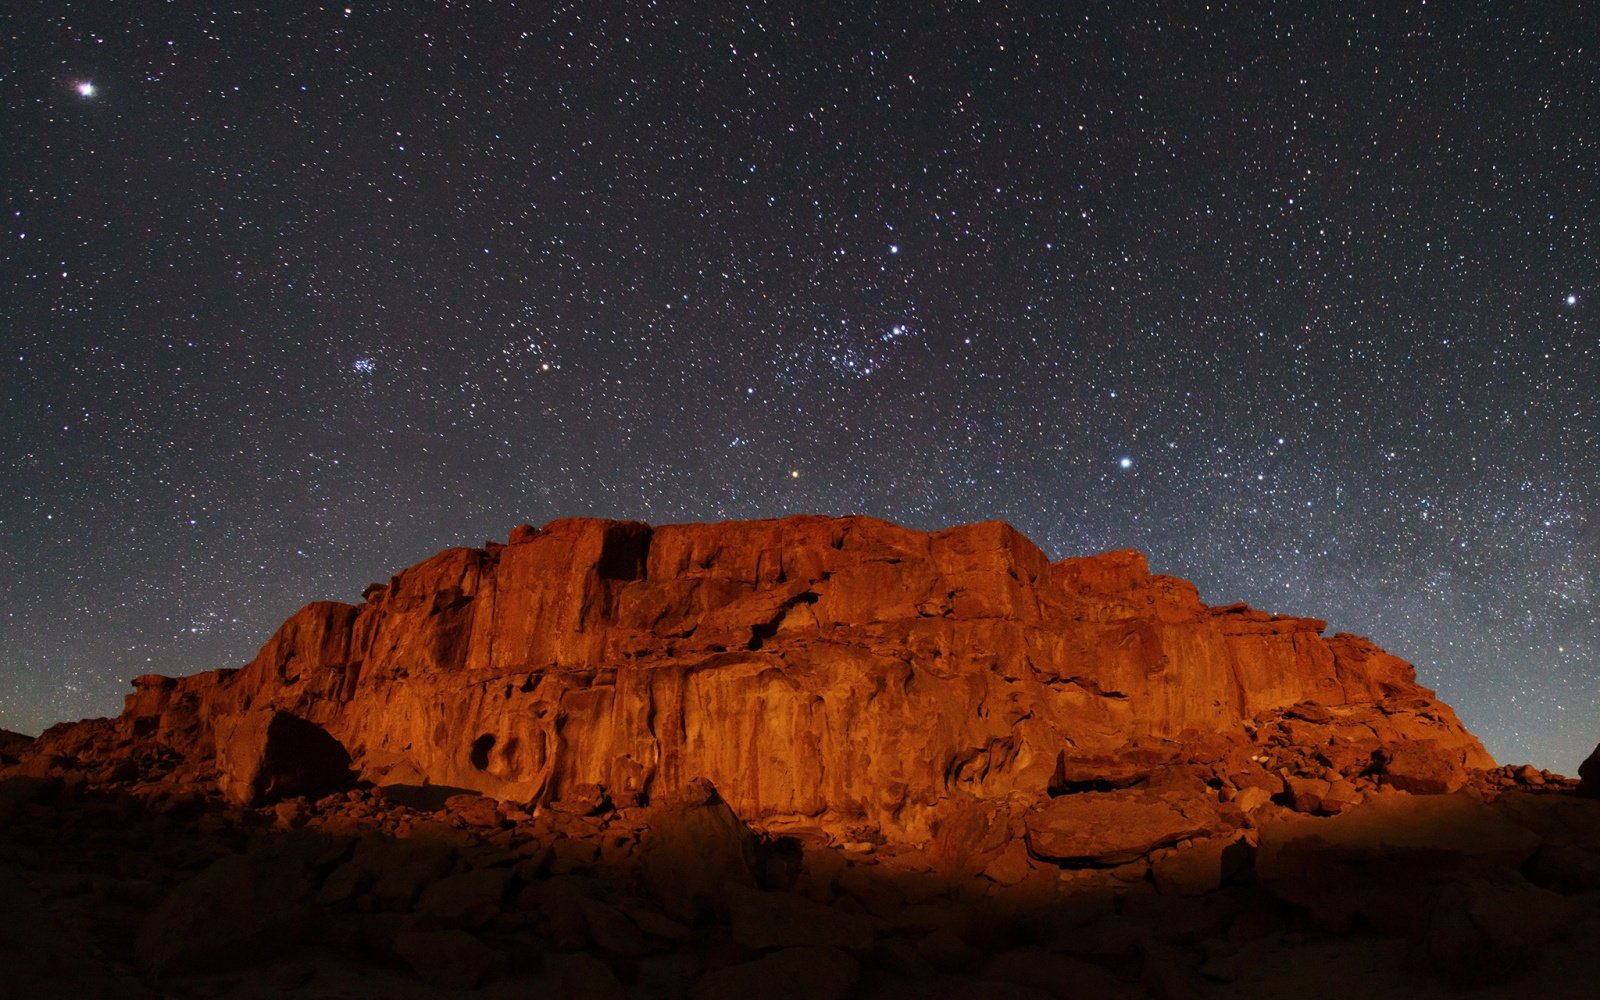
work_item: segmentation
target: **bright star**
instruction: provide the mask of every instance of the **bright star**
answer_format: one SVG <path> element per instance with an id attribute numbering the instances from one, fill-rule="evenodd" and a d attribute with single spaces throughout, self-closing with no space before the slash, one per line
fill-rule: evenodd
<path id="1" fill-rule="evenodd" d="M 896 244 L 891 244 L 888 249 L 888 250 L 891 255 L 895 255 L 899 253 L 900 247 Z"/>
<path id="2" fill-rule="evenodd" d="M 76 89 L 80 96 L 87 98 L 92 97 L 95 93 L 95 86 L 90 82 L 86 81 L 78 84 Z"/>
<path id="3" fill-rule="evenodd" d="M 1575 306 L 1578 300 L 1576 294 L 1569 293 L 1565 298 L 1565 304 L 1570 307 Z"/>
<path id="4" fill-rule="evenodd" d="M 1131 468 L 1133 464 L 1132 457 L 1124 456 L 1119 459 L 1118 464 L 1120 468 L 1125 469 Z"/>

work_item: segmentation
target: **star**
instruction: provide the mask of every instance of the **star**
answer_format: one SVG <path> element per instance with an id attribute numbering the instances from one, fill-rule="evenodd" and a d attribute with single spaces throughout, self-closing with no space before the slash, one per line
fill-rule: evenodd
<path id="1" fill-rule="evenodd" d="M 1122 456 L 1118 461 L 1119 467 L 1125 470 L 1130 469 L 1133 465 L 1133 459 L 1128 456 Z"/>
<path id="2" fill-rule="evenodd" d="M 93 97 L 96 93 L 96 89 L 93 83 L 88 81 L 78 83 L 76 89 L 79 95 L 85 98 Z"/>
<path id="3" fill-rule="evenodd" d="M 1569 307 L 1576 306 L 1578 299 L 1577 295 L 1574 293 L 1570 293 L 1565 296 L 1564 302 Z"/>

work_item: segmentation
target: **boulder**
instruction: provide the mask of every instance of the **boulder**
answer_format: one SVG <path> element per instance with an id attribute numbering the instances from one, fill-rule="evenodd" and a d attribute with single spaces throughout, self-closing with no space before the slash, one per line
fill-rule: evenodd
<path id="1" fill-rule="evenodd" d="M 199 973 L 236 968 L 269 959 L 311 936 L 316 927 L 311 885 L 302 866 L 281 855 L 251 853 L 223 856 L 177 887 L 141 922 L 133 950 L 140 964 L 157 975 Z"/>
<path id="2" fill-rule="evenodd" d="M 468 826 L 492 829 L 505 825 L 505 819 L 494 799 L 474 793 L 465 793 L 451 796 L 445 800 L 443 808 L 448 813 Z"/>
<path id="3" fill-rule="evenodd" d="M 771 1000 L 848 1000 L 860 975 L 860 965 L 849 953 L 826 947 L 796 947 L 779 950 L 750 962 L 724 968 L 702 977 L 691 993 L 693 1000 L 747 1000 L 753 996 Z"/>
<path id="4" fill-rule="evenodd" d="M 1152 859 L 1151 876 L 1158 891 L 1167 895 L 1202 895 L 1217 890 L 1230 878 L 1249 868 L 1253 859 L 1253 847 L 1237 834 L 1211 837 L 1185 844 Z"/>
<path id="5" fill-rule="evenodd" d="M 373 835 L 361 839 L 357 844 L 351 864 L 360 874 L 354 877 L 371 884 L 370 893 L 374 904 L 381 909 L 392 912 L 409 912 L 422 891 L 451 872 L 455 864 L 455 853 L 448 844 L 433 840 L 397 840 L 384 836 Z"/>
<path id="6" fill-rule="evenodd" d="M 426 981 L 436 986 L 449 989 L 474 989 L 505 975 L 509 963 L 506 955 L 489 947 L 468 932 L 454 929 L 437 930 L 404 930 L 396 936 L 393 943 L 393 952 Z"/>
<path id="7" fill-rule="evenodd" d="M 1177 804 L 1139 792 L 1126 790 L 1114 792 L 1087 792 L 1054 798 L 1025 816 L 1027 844 L 1032 856 L 1060 864 L 1106 867 L 1124 864 L 1185 839 L 1208 835 L 1221 825 L 1217 808 L 1199 798 Z"/>
<path id="8" fill-rule="evenodd" d="M 218 723 L 216 755 L 220 788 L 227 799 L 242 805 L 262 805 L 292 796 L 320 794 L 346 785 L 351 780 L 350 757 L 341 743 L 320 726 L 283 710 L 262 710 Z"/>
<path id="9" fill-rule="evenodd" d="M 691 782 L 683 793 L 652 808 L 647 821 L 649 826 L 639 845 L 640 871 L 644 885 L 666 914 L 691 925 L 709 913 L 725 909 L 727 892 L 757 887 L 757 856 L 755 836 L 705 780 Z"/>
<path id="10" fill-rule="evenodd" d="M 535 997 L 559 997 L 565 1000 L 625 1000 L 630 995 L 614 971 L 601 959 L 591 954 L 579 952 L 569 954 L 555 953 L 545 956 L 538 989 L 530 993 Z M 520 997 L 530 994 L 519 992 L 512 995 Z"/>
<path id="11" fill-rule="evenodd" d="M 1436 741 L 1403 741 L 1377 751 L 1382 785 L 1415 794 L 1443 794 L 1455 791 L 1466 783 L 1468 775 L 1460 754 Z"/>
<path id="12" fill-rule="evenodd" d="M 1022 837 L 1010 842 L 1002 852 L 984 868 L 982 874 L 987 878 L 999 884 L 1008 886 L 1020 883 L 1032 876 L 1036 869 L 1035 863 L 1031 861 L 1026 842 Z"/>
<path id="13" fill-rule="evenodd" d="M 431 918 L 450 928 L 469 929 L 485 925 L 500 913 L 512 882 L 512 871 L 508 868 L 482 868 L 444 877 L 427 885 L 422 891 L 416 906 L 416 913 Z"/>
<path id="14" fill-rule="evenodd" d="M 1580 765 L 1578 772 L 1580 780 L 1578 794 L 1592 798 L 1600 798 L 1600 744 Z"/>
<path id="15" fill-rule="evenodd" d="M 1540 947 L 1584 914 L 1584 907 L 1571 899 L 1521 881 L 1468 879 L 1447 885 L 1419 933 L 1434 966 L 1444 979 L 1460 989 L 1501 984 L 1513 979 L 1537 961 Z"/>
<path id="16" fill-rule="evenodd" d="M 782 948 L 815 947 L 842 949 L 857 953 L 871 951 L 875 935 L 870 924 L 863 919 L 790 893 L 772 893 L 754 890 L 734 890 L 729 893 L 730 937 L 738 945 L 753 951 L 765 951 Z"/>
<path id="17" fill-rule="evenodd" d="M 938 815 L 931 824 L 934 836 L 928 847 L 929 855 L 939 867 L 952 871 L 982 871 L 999 857 L 1013 841 L 1011 820 L 1005 804 L 974 799 L 953 799 L 944 803 Z"/>
<path id="18" fill-rule="evenodd" d="M 22 811 L 25 806 L 47 801 L 63 787 L 60 777 L 25 774 L 12 774 L 0 778 L 0 825 L 10 824 Z"/>
<path id="19" fill-rule="evenodd" d="M 629 959 L 638 959 L 652 949 L 640 925 L 630 915 L 619 908 L 599 901 L 584 899 L 577 902 L 588 931 L 588 937 L 602 951 Z M 652 924 L 659 929 L 664 925 Z"/>
<path id="20" fill-rule="evenodd" d="M 995 957 L 985 971 L 987 978 L 1010 984 L 1037 989 L 1052 997 L 1069 997 L 1075 1000 L 1122 1000 L 1138 994 L 1133 985 L 1118 979 L 1105 969 L 1080 959 L 1037 947 L 1025 947 L 1007 951 Z"/>
<path id="21" fill-rule="evenodd" d="M 1331 811 L 1324 807 L 1324 799 L 1331 791 L 1332 783 L 1326 779 L 1294 776 L 1284 778 L 1284 787 L 1283 798 L 1286 804 L 1297 812 L 1316 814 L 1321 814 Z"/>
<path id="22" fill-rule="evenodd" d="M 1292 816 L 1262 825 L 1254 867 L 1261 884 L 1279 898 L 1304 909 L 1319 926 L 1336 931 L 1348 930 L 1359 917 L 1377 929 L 1402 935 L 1426 924 L 1445 887 L 1464 878 L 1514 879 L 1541 843 L 1539 836 L 1473 796 L 1465 794 L 1417 796 L 1395 793 L 1373 797 L 1337 816 L 1321 818 Z"/>

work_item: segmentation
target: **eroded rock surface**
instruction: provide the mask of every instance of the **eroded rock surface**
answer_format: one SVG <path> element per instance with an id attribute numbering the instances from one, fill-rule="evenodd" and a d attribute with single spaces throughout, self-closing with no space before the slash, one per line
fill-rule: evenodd
<path id="1" fill-rule="evenodd" d="M 291 796 L 318 795 L 350 781 L 350 757 L 341 744 L 319 726 L 283 710 L 264 709 L 214 720 L 219 787 L 225 796 L 241 805 L 267 804 Z"/>
<path id="2" fill-rule="evenodd" d="M 0 739 L 0 967 L 31 996 L 523 997 L 1042 997 L 1447 996 L 1465 987 L 1525 996 L 1590 997 L 1600 943 L 1600 802 L 1575 794 L 1579 783 L 1526 765 L 1498 767 L 1404 663 L 1354 635 L 1321 636 L 1322 622 L 1201 604 L 1188 583 L 1150 574 L 1135 552 L 1052 562 L 1003 524 L 924 534 L 865 519 L 665 527 L 583 520 L 513 531 L 510 545 L 451 550 L 368 590 L 365 605 L 313 604 L 289 620 L 246 668 L 185 678 L 138 677 L 122 717 L 57 726 L 36 739 Z"/>
<path id="3" fill-rule="evenodd" d="M 866 518 L 796 517 L 785 520 L 663 526 L 575 519 L 513 531 L 510 544 L 448 550 L 366 590 L 364 604 L 312 603 L 287 621 L 248 666 L 180 679 L 140 677 L 119 725 L 201 759 L 233 760 L 240 713 L 283 712 L 321 727 L 346 748 L 364 777 L 380 783 L 434 782 L 526 803 L 559 802 L 599 790 L 622 805 L 671 794 L 696 777 L 711 780 L 734 812 L 753 823 L 792 821 L 921 844 L 930 841 L 953 800 L 1022 797 L 1145 780 L 1149 763 L 1189 757 L 1196 738 L 1227 737 L 1205 765 L 1285 794 L 1278 744 L 1313 750 L 1321 760 L 1311 794 L 1330 811 L 1356 799 L 1355 782 L 1443 792 L 1492 762 L 1446 706 L 1416 684 L 1410 666 L 1355 635 L 1323 636 L 1324 622 L 1202 603 L 1188 582 L 1151 573 L 1137 552 L 1054 561 L 1006 524 L 982 523 L 929 534 Z"/>

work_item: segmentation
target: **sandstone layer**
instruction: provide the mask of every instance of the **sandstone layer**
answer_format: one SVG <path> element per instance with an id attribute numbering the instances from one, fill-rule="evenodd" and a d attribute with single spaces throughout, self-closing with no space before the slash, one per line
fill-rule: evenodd
<path id="1" fill-rule="evenodd" d="M 1323 636 L 1324 621 L 1201 603 L 1191 583 L 1152 572 L 1132 550 L 1053 562 L 1008 524 L 982 523 L 928 534 L 865 517 L 795 519 L 650 527 L 641 523 L 579 519 L 513 530 L 509 544 L 447 550 L 366 590 L 363 605 L 315 602 L 288 619 L 248 666 L 183 678 L 139 677 L 119 724 L 124 731 L 227 766 L 232 733 L 258 730 L 240 719 L 283 712 L 321 726 L 342 744 L 363 776 L 380 783 L 436 783 L 536 805 L 602 791 L 618 803 L 644 802 L 706 778 L 742 818 L 761 827 L 798 823 L 926 844 L 965 802 L 1044 802 L 1079 783 L 1135 785 L 1155 764 L 1190 761 L 1204 743 L 1217 781 L 1271 788 L 1289 763 L 1273 746 L 1290 744 L 1314 755 L 1311 796 L 1385 782 L 1460 786 L 1467 768 L 1493 765 L 1486 752 L 1404 662 L 1354 635 Z M 1125 782 L 1105 773 L 1107 762 L 1144 762 Z"/>

